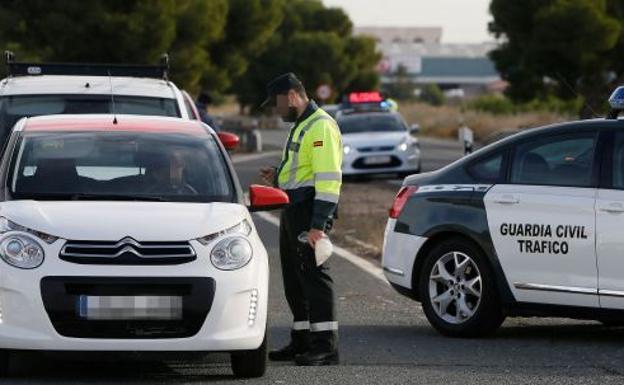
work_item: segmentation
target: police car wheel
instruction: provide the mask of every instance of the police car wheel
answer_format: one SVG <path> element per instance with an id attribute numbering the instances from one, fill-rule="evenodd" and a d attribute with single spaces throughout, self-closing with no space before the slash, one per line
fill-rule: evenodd
<path id="1" fill-rule="evenodd" d="M 456 337 L 476 337 L 490 334 L 498 328 L 504 319 L 490 267 L 482 251 L 471 242 L 462 238 L 454 238 L 440 243 L 432 248 L 426 257 L 419 279 L 419 292 L 425 314 L 432 326 L 444 335 Z"/>
<path id="2" fill-rule="evenodd" d="M 231 355 L 231 367 L 235 377 L 242 378 L 253 378 L 262 377 L 266 371 L 267 359 L 267 334 L 266 332 L 262 343 L 258 349 L 239 352 L 233 352 Z"/>

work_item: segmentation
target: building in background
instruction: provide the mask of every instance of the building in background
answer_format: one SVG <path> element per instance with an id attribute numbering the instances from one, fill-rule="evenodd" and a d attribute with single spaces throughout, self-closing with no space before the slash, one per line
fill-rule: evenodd
<path id="1" fill-rule="evenodd" d="M 438 86 L 450 97 L 469 97 L 483 94 L 503 91 L 506 85 L 501 79 L 488 55 L 491 50 L 496 47 L 496 43 L 464 44 L 441 43 L 442 28 L 433 27 L 421 28 L 369 27 L 354 28 L 356 34 L 371 36 L 377 41 L 377 48 L 382 54 L 382 59 L 378 67 L 381 74 L 382 87 L 396 82 L 399 76 L 407 76 L 416 88 L 416 92 L 421 88 L 427 85 L 434 84 Z"/>

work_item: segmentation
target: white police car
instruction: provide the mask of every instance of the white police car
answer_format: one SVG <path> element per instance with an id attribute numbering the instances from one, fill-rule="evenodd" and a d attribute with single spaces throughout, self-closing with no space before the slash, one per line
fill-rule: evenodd
<path id="1" fill-rule="evenodd" d="M 409 127 L 399 113 L 388 109 L 387 103 L 378 92 L 356 92 L 348 95 L 348 102 L 335 116 L 342 135 L 344 155 L 342 172 L 345 176 L 395 173 L 403 177 L 421 171 L 421 150 L 418 140 L 414 135 L 418 132 L 418 126 Z"/>
<path id="2" fill-rule="evenodd" d="M 173 118 L 120 115 L 60 115 L 21 119 L 10 136 L 0 167 L 0 374 L 5 374 L 12 350 L 75 351 L 190 352 L 231 352 L 233 374 L 242 377 L 256 377 L 264 374 L 266 363 L 266 327 L 269 270 L 267 253 L 254 227 L 234 170 L 216 135 L 197 122 Z M 275 208 L 289 201 L 281 190 L 253 185 L 250 192 L 251 210 Z"/>
<path id="3" fill-rule="evenodd" d="M 405 181 L 392 207 L 386 230 L 383 257 L 383 267 L 387 278 L 398 291 L 420 301 L 430 323 L 443 334 L 454 336 L 475 336 L 495 331 L 506 316 L 529 315 L 593 319 L 611 323 L 624 321 L 624 238 L 621 233 L 624 222 L 624 121 L 615 118 L 624 105 L 624 87 L 612 96 L 613 112 L 610 118 L 564 123 L 526 131 L 492 144 L 438 171 L 409 177 Z"/>

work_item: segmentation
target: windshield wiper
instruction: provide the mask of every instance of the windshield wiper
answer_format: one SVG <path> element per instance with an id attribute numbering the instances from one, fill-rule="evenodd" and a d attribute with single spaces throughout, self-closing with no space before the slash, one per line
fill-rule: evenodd
<path id="1" fill-rule="evenodd" d="M 131 201 L 158 201 L 163 202 L 168 200 L 161 197 L 155 196 L 132 195 L 118 194 L 101 194 L 79 193 L 69 195 L 70 200 L 108 200 Z"/>

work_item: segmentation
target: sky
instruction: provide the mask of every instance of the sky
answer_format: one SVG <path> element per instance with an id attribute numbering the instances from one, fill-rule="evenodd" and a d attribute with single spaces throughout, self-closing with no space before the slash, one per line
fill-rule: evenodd
<path id="1" fill-rule="evenodd" d="M 495 40 L 487 31 L 487 24 L 492 19 L 488 11 L 490 0 L 322 0 L 326 6 L 339 7 L 344 9 L 356 26 L 408 26 L 419 27 L 438 26 L 443 28 L 442 41 L 448 43 L 477 43 Z"/>

